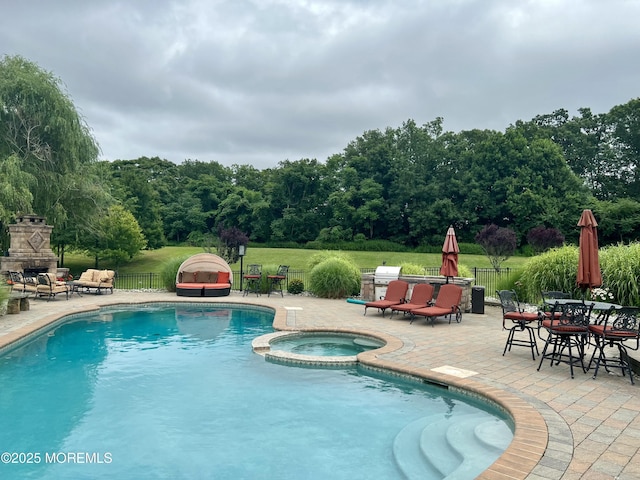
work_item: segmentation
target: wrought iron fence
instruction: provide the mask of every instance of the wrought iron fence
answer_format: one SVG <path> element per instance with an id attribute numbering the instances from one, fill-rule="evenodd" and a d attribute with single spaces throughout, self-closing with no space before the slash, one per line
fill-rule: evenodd
<path id="1" fill-rule="evenodd" d="M 141 273 L 137 274 L 119 274 L 116 278 L 116 288 L 127 290 L 146 289 L 164 289 L 165 287 L 159 274 L 153 273 Z M 497 288 L 499 280 L 504 276 L 509 275 L 513 270 L 509 268 L 502 268 L 498 271 L 492 268 L 471 268 L 474 279 L 473 286 L 483 286 L 485 289 L 485 296 L 493 297 Z M 287 277 L 287 281 L 294 279 L 302 280 L 306 289 L 308 285 L 307 271 L 303 270 L 290 270 Z M 233 271 L 233 290 L 240 290 L 240 271 Z M 439 276 L 439 267 L 428 267 L 424 269 L 426 275 Z M 375 273 L 375 268 L 360 269 L 362 273 Z"/>

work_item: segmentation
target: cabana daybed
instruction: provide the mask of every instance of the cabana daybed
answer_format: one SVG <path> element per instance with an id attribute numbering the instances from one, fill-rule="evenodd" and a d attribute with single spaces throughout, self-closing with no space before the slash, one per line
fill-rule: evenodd
<path id="1" fill-rule="evenodd" d="M 190 257 L 180 265 L 176 278 L 176 292 L 178 296 L 202 296 L 209 297 L 226 296 L 230 294 L 232 281 L 232 273 L 231 269 L 225 260 L 215 254 L 205 253 L 201 253 Z"/>

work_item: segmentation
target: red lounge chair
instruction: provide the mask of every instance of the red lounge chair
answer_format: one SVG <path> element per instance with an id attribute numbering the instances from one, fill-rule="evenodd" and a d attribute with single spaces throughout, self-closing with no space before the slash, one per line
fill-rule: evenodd
<path id="1" fill-rule="evenodd" d="M 397 305 L 390 306 L 391 313 L 391 317 L 395 311 L 402 311 L 405 315 L 414 309 L 426 307 L 429 305 L 433 298 L 434 286 L 430 284 L 416 284 L 413 288 L 409 302 Z"/>
<path id="2" fill-rule="evenodd" d="M 381 310 L 383 317 L 386 309 L 392 306 L 401 304 L 405 302 L 406 296 L 408 289 L 408 284 L 406 281 L 398 280 L 391 280 L 388 285 L 385 297 L 379 300 L 365 303 L 365 310 L 364 315 L 366 315 L 367 308 L 372 307 Z"/>
<path id="3" fill-rule="evenodd" d="M 430 319 L 433 327 L 435 318 L 441 316 L 449 315 L 449 323 L 451 323 L 451 317 L 454 313 L 457 322 L 461 322 L 462 314 L 459 306 L 462 295 L 462 288 L 453 284 L 446 284 L 441 286 L 434 305 L 426 307 L 415 309 L 410 312 L 414 317 L 411 321 L 412 324 L 416 316 L 423 316 Z"/>

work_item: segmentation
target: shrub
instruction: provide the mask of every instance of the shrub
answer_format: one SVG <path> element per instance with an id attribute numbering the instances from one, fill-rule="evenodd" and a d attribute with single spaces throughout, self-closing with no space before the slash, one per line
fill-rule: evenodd
<path id="1" fill-rule="evenodd" d="M 516 291 L 519 301 L 525 301 L 525 295 L 524 286 L 521 280 L 522 278 L 522 272 L 519 270 L 512 270 L 506 275 L 500 276 L 498 281 L 496 285 L 496 290 L 512 290 Z M 486 292 L 486 296 L 497 296 L 496 292 Z"/>
<path id="2" fill-rule="evenodd" d="M 469 278 L 473 278 L 473 274 L 470 268 L 463 264 L 459 263 L 458 266 L 458 276 L 460 277 Z"/>
<path id="3" fill-rule="evenodd" d="M 6 313 L 7 303 L 8 300 L 10 296 L 11 291 L 9 287 L 5 285 L 0 285 L 0 315 L 4 315 Z"/>
<path id="4" fill-rule="evenodd" d="M 260 292 L 264 294 L 268 293 L 269 289 L 269 281 L 267 277 L 270 275 L 275 275 L 278 269 L 278 265 L 269 264 L 271 265 L 263 265 L 261 270 L 262 274 L 260 285 Z"/>
<path id="5" fill-rule="evenodd" d="M 566 246 L 560 248 L 552 249 L 540 255 L 530 259 L 523 268 L 521 278 L 523 285 L 522 295 L 518 292 L 520 300 L 530 303 L 537 303 L 540 299 L 540 292 L 545 291 L 561 291 L 569 293 L 574 297 L 581 294 L 576 284 L 576 279 L 578 259 L 578 246 Z"/>
<path id="6" fill-rule="evenodd" d="M 230 264 L 236 263 L 239 259 L 239 247 L 243 245 L 246 246 L 249 242 L 248 236 L 238 228 L 234 226 L 225 229 L 221 224 L 218 227 L 218 242 L 217 251 L 218 255 Z"/>
<path id="7" fill-rule="evenodd" d="M 404 262 L 400 264 L 401 270 L 401 275 L 424 275 L 426 269 L 422 266 L 415 264 Z"/>
<path id="8" fill-rule="evenodd" d="M 631 306 L 640 306 L 640 286 L 637 281 L 640 276 L 640 243 L 634 243 L 627 245 L 621 245 L 605 247 L 600 252 L 600 261 L 604 286 L 613 294 L 616 303 Z"/>
<path id="9" fill-rule="evenodd" d="M 366 240 L 366 236 L 362 233 L 356 233 L 358 234 L 354 235 L 353 240 L 355 242 L 365 242 Z"/>
<path id="10" fill-rule="evenodd" d="M 379 251 L 402 252 L 412 251 L 406 245 L 388 240 L 360 240 L 351 242 L 345 241 L 323 242 L 316 240 L 314 241 L 310 241 L 305 244 L 305 248 L 319 250 L 324 249 L 339 250 L 362 251 Z"/>
<path id="11" fill-rule="evenodd" d="M 341 251 L 335 251 L 326 250 L 313 254 L 308 261 L 308 267 L 310 271 L 317 265 L 323 262 L 328 259 L 338 258 L 346 261 L 353 264 L 354 262 L 350 255 Z"/>
<path id="12" fill-rule="evenodd" d="M 327 258 L 314 266 L 310 273 L 309 290 L 318 297 L 327 298 L 344 298 L 349 296 L 358 294 L 360 290 L 361 280 L 361 275 L 359 269 L 354 263 L 339 257 Z"/>
<path id="13" fill-rule="evenodd" d="M 169 292 L 176 292 L 176 278 L 180 265 L 190 256 L 186 255 L 181 257 L 176 257 L 166 262 L 163 267 L 161 271 L 161 279 L 162 283 Z"/>
<path id="14" fill-rule="evenodd" d="M 304 291 L 304 284 L 303 280 L 299 279 L 296 278 L 289 281 L 288 286 L 288 293 L 295 295 L 300 294 Z"/>

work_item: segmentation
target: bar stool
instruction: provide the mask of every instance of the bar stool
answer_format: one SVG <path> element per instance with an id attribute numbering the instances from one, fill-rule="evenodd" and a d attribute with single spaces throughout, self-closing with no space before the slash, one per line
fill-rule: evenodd
<path id="1" fill-rule="evenodd" d="M 590 317 L 594 304 L 586 304 L 580 301 L 571 303 L 562 303 L 556 302 L 550 313 L 543 318 L 541 325 L 546 331 L 548 335 L 542 353 L 539 365 L 537 370 L 539 371 L 545 358 L 549 360 L 551 366 L 565 363 L 570 366 L 571 378 L 574 378 L 574 365 L 579 365 L 585 374 L 587 370 L 584 364 L 584 352 L 589 334 Z"/>
<path id="2" fill-rule="evenodd" d="M 628 373 L 632 385 L 634 384 L 633 373 L 629 360 L 627 349 L 638 350 L 640 346 L 640 309 L 635 307 L 624 307 L 617 309 L 613 307 L 606 311 L 605 318 L 600 324 L 590 325 L 589 329 L 596 346 L 589 363 L 589 369 L 595 358 L 596 362 L 593 378 L 597 376 L 600 366 L 604 367 L 606 371 L 610 373 L 610 368 L 619 368 L 624 376 Z M 618 348 L 619 358 L 605 356 L 605 348 L 614 346 Z"/>
<path id="3" fill-rule="evenodd" d="M 510 351 L 512 346 L 524 346 L 531 349 L 532 359 L 535 360 L 535 355 L 539 354 L 536 340 L 535 331 L 531 324 L 537 324 L 539 317 L 538 313 L 532 312 L 526 312 L 521 308 L 515 291 L 511 290 L 502 290 L 497 292 L 503 311 L 503 329 L 508 329 L 509 333 L 505 345 L 503 352 L 503 357 L 508 349 Z M 529 338 L 515 338 L 517 332 L 526 332 Z M 507 327 L 507 321 L 511 322 L 511 327 Z"/>
<path id="4" fill-rule="evenodd" d="M 276 275 L 268 275 L 267 277 L 269 285 L 268 296 L 274 291 L 279 291 L 283 297 L 283 283 L 285 279 L 286 281 L 289 266 L 285 265 L 279 265 Z"/>
<path id="5" fill-rule="evenodd" d="M 249 264 L 248 267 L 248 273 L 242 276 L 246 283 L 246 287 L 242 295 L 245 296 L 249 293 L 254 293 L 259 297 L 260 293 L 262 274 L 262 266 L 259 264 Z"/>

